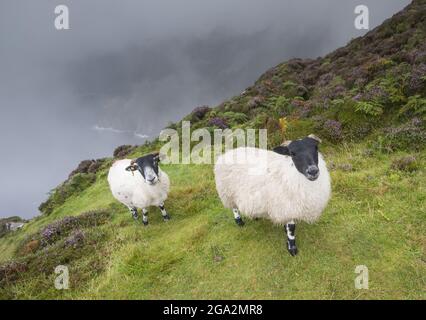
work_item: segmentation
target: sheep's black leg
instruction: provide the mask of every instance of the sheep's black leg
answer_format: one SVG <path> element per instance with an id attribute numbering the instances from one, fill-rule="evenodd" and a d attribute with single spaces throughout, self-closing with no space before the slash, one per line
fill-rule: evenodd
<path id="1" fill-rule="evenodd" d="M 143 221 L 142 219 L 144 226 L 146 226 L 148 225 L 148 210 L 144 208 L 142 209 L 143 217 Z"/>
<path id="2" fill-rule="evenodd" d="M 244 226 L 244 222 L 241 217 L 238 209 L 234 207 L 233 212 L 236 224 L 240 226 L 240 227 Z"/>
<path id="3" fill-rule="evenodd" d="M 134 220 L 137 220 L 138 218 L 138 211 L 136 207 L 129 207 L 129 209 Z"/>
<path id="4" fill-rule="evenodd" d="M 164 221 L 169 221 L 170 219 L 170 217 L 165 208 L 164 204 L 161 204 L 159 207 L 161 211 L 162 215 Z"/>
<path id="5" fill-rule="evenodd" d="M 298 249 L 297 251 L 295 236 L 295 230 L 296 226 L 294 222 L 295 221 L 290 221 L 289 223 L 285 225 L 285 228 L 287 236 L 287 248 L 290 254 L 293 256 L 297 255 Z"/>

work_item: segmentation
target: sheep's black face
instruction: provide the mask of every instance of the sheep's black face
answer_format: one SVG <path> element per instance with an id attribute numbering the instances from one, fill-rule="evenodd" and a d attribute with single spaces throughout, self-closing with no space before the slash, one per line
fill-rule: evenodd
<path id="1" fill-rule="evenodd" d="M 147 184 L 151 185 L 155 185 L 159 180 L 158 174 L 159 172 L 159 166 L 158 166 L 160 159 L 159 154 L 150 154 L 143 157 L 136 159 L 131 166 L 128 167 L 127 170 L 134 171 L 139 171 Z"/>
<path id="2" fill-rule="evenodd" d="M 293 141 L 286 146 L 281 146 L 274 148 L 274 151 L 281 154 L 291 156 L 294 164 L 298 171 L 311 181 L 315 181 L 319 176 L 320 172 L 318 166 L 318 146 L 319 142 L 312 138 L 307 137 L 303 139 Z"/>

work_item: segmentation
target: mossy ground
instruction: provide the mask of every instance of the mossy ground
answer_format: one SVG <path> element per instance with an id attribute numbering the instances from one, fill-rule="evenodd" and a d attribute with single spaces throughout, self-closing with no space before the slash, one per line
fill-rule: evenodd
<path id="1" fill-rule="evenodd" d="M 299 256 L 291 257 L 285 249 L 283 229 L 264 220 L 248 221 L 243 229 L 236 226 L 231 212 L 223 208 L 216 193 L 211 165 L 168 165 L 162 167 L 170 176 L 172 187 L 166 205 L 172 216 L 171 222 L 163 222 L 158 208 L 150 209 L 150 226 L 144 227 L 141 222 L 134 222 L 126 208 L 116 203 L 108 189 L 105 170 L 98 174 L 97 182 L 76 197 L 72 197 L 49 216 L 44 216 L 25 226 L 24 230 L 11 234 L 0 240 L 0 258 L 4 261 L 13 257 L 18 245 L 27 235 L 37 232 L 41 227 L 61 218 L 90 210 L 105 209 L 114 212 L 111 222 L 99 227 L 105 235 L 97 247 L 90 247 L 83 257 L 69 263 L 71 288 L 65 291 L 54 290 L 54 272 L 50 275 L 39 275 L 33 270 L 31 276 L 1 288 L 5 298 L 139 299 L 293 299 L 297 298 L 306 299 L 424 299 L 426 295 L 426 251 L 425 174 L 424 169 L 426 153 L 418 153 L 419 169 L 413 172 L 395 171 L 391 169 L 392 161 L 407 153 L 365 155 L 365 144 L 348 144 L 335 148 L 327 147 L 323 152 L 332 168 L 333 196 L 321 219 L 315 224 L 299 223 L 297 229 Z M 356 265 L 366 265 L 369 270 L 369 290 L 357 290 L 354 286 Z M 102 266 L 96 274 L 91 274 L 91 266 L 94 262 Z"/>

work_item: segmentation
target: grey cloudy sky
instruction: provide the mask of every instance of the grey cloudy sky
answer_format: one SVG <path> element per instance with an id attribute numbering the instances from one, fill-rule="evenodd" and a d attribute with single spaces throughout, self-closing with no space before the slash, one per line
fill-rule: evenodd
<path id="1" fill-rule="evenodd" d="M 409 0 L 261 0 L 140 0 L 93 0 L 89 1 L 41 0 L 1 0 L 0 8 L 0 217 L 19 215 L 27 218 L 38 214 L 37 207 L 46 197 L 47 192 L 66 178 L 80 160 L 109 156 L 117 145 L 142 143 L 145 135 L 153 137 L 170 121 L 176 121 L 199 105 L 216 105 L 252 84 L 267 69 L 292 57 L 315 57 L 323 55 L 365 32 L 354 29 L 354 7 L 359 4 L 366 4 L 370 10 L 370 27 L 375 27 L 408 4 Z M 54 27 L 54 7 L 63 3 L 69 6 L 71 30 L 57 31 Z"/>

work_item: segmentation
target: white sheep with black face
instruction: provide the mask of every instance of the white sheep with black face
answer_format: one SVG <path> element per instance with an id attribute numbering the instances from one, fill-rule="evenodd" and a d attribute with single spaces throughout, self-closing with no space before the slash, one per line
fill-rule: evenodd
<path id="1" fill-rule="evenodd" d="M 214 171 L 217 190 L 224 206 L 233 210 L 236 223 L 241 226 L 245 225 L 239 213 L 251 218 L 266 218 L 277 224 L 284 224 L 287 235 L 288 250 L 292 256 L 297 255 L 297 249 L 295 241 L 295 220 L 300 221 L 313 222 L 317 220 L 328 203 L 331 194 L 330 177 L 324 159 L 318 151 L 318 145 L 320 141 L 316 136 L 311 135 L 303 139 L 287 142 L 271 151 L 253 148 L 240 148 L 228 151 L 217 159 Z"/>
<path id="2" fill-rule="evenodd" d="M 147 155 L 134 160 L 127 159 L 115 161 L 109 171 L 108 180 L 111 191 L 114 197 L 120 202 L 127 206 L 131 212 L 134 219 L 138 220 L 138 208 L 142 209 L 143 217 L 143 224 L 148 226 L 148 212 L 147 208 L 151 206 L 156 206 L 160 208 L 164 221 L 171 219 L 164 206 L 164 202 L 167 198 L 170 186 L 169 176 L 159 168 L 160 155 L 157 153 Z"/>

